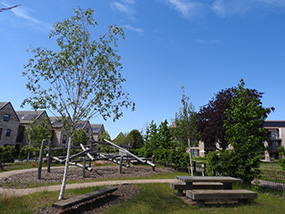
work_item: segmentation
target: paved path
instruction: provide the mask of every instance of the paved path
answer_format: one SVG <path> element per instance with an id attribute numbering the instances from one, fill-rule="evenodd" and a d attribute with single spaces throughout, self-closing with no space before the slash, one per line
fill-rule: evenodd
<path id="1" fill-rule="evenodd" d="M 268 181 L 258 179 L 254 179 L 251 183 L 255 185 L 257 185 L 268 188 L 274 189 L 280 191 L 285 191 L 285 183 L 279 183 Z"/>
<path id="2" fill-rule="evenodd" d="M 68 184 L 66 185 L 66 189 L 72 189 L 88 187 L 96 186 L 113 185 L 124 184 L 128 184 L 133 183 L 131 184 L 146 183 L 166 183 L 175 182 L 176 179 L 138 179 L 136 180 L 119 180 L 103 181 L 80 183 Z M 33 188 L 18 189 L 8 188 L 0 188 L 0 195 L 9 196 L 15 196 L 13 197 L 28 195 L 36 192 L 51 191 L 60 191 L 61 185 L 53 185 L 51 186 L 45 186 Z M 32 169 L 27 169 L 19 170 L 4 172 L 0 173 L 0 178 L 4 178 L 15 174 L 33 171 L 34 171 L 38 170 L 34 168 Z"/>

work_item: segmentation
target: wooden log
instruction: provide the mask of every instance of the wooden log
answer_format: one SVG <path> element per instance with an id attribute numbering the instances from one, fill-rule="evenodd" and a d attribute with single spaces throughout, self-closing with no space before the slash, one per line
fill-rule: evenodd
<path id="1" fill-rule="evenodd" d="M 119 171 L 118 172 L 120 175 L 122 172 L 122 168 L 123 156 L 121 156 L 120 159 Z"/>
<path id="2" fill-rule="evenodd" d="M 89 159 L 93 160 L 95 158 L 88 152 L 91 151 L 91 148 L 89 149 L 86 149 L 83 144 L 80 144 L 80 146 L 83 151 L 87 151 L 88 150 L 87 155 L 89 158 Z"/>
<path id="3" fill-rule="evenodd" d="M 60 162 L 61 163 L 65 162 L 66 161 L 57 157 L 50 157 L 53 159 Z"/>
<path id="4" fill-rule="evenodd" d="M 46 140 L 44 140 L 46 139 L 42 140 L 41 146 L 39 159 L 38 170 L 38 179 L 41 179 L 42 163 L 43 160 L 44 146 Z"/>
<path id="5" fill-rule="evenodd" d="M 84 157 L 83 162 L 83 178 L 85 178 L 85 173 L 86 163 L 86 159 Z"/>
<path id="6" fill-rule="evenodd" d="M 122 148 L 119 146 L 105 139 L 104 139 L 106 142 L 115 147 L 123 151 L 129 155 L 140 161 L 140 162 L 148 164 L 152 166 L 154 166 L 156 165 L 150 162 L 148 162 L 133 154 L 127 150 Z"/>
<path id="7" fill-rule="evenodd" d="M 61 209 L 65 209 L 81 203 L 84 202 L 91 200 L 104 195 L 109 194 L 117 190 L 119 188 L 115 187 L 106 187 L 106 188 L 89 193 L 88 193 L 71 198 L 59 201 L 51 205 L 53 206 L 53 207 Z"/>
<path id="8" fill-rule="evenodd" d="M 70 165 L 76 166 L 84 169 L 84 166 L 82 164 L 75 162 L 69 162 Z M 92 168 L 90 167 L 85 167 L 86 170 L 91 171 L 92 171 Z"/>
<path id="9" fill-rule="evenodd" d="M 51 162 L 52 158 L 51 160 L 52 152 L 51 148 L 52 144 L 51 146 L 52 142 L 50 140 L 49 142 L 48 149 L 47 164 L 47 172 L 50 173 Z"/>

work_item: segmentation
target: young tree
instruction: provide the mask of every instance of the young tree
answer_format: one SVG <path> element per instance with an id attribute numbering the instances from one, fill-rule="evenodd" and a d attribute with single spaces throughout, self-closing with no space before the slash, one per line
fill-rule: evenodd
<path id="1" fill-rule="evenodd" d="M 26 140 L 28 143 L 36 148 L 40 148 L 42 141 L 43 140 L 45 139 L 50 140 L 52 136 L 51 125 L 50 121 L 48 117 L 46 117 L 38 124 L 36 124 L 36 120 L 35 120 L 30 124 L 29 125 L 25 131 Z"/>
<path id="2" fill-rule="evenodd" d="M 208 146 L 213 147 L 217 150 L 221 149 L 215 145 L 219 143 L 222 151 L 226 150 L 229 144 L 229 141 L 227 137 L 226 130 L 224 126 L 224 121 L 227 120 L 227 115 L 225 114 L 226 110 L 230 108 L 230 105 L 233 97 L 236 97 L 236 95 L 233 88 L 228 88 L 220 91 L 210 100 L 208 104 L 202 107 L 198 113 L 198 128 L 200 135 L 200 139 Z M 246 89 L 249 97 L 249 99 L 257 98 L 261 98 L 263 93 L 261 93 L 254 89 Z"/>
<path id="3" fill-rule="evenodd" d="M 23 104 L 29 104 L 35 109 L 49 109 L 54 115 L 59 114 L 69 135 L 66 162 L 61 191 L 58 199 L 63 199 L 67 176 L 71 142 L 79 121 L 88 120 L 100 114 L 105 119 L 111 117 L 115 120 L 123 115 L 121 107 L 134 107 L 134 103 L 128 98 L 128 94 L 122 89 L 122 84 L 125 80 L 120 71 L 122 67 L 119 56 L 116 49 L 118 37 L 125 37 L 123 29 L 116 26 L 110 26 L 107 32 L 96 40 L 92 40 L 90 32 L 90 28 L 95 27 L 97 23 L 93 18 L 94 11 L 90 9 L 83 11 L 80 9 L 74 9 L 74 15 L 70 18 L 54 24 L 54 28 L 48 38 L 57 37 L 58 52 L 41 48 L 36 48 L 31 50 L 34 56 L 24 67 L 28 70 L 22 74 L 28 77 L 27 89 L 31 91 L 33 95 L 23 101 Z"/>
<path id="4" fill-rule="evenodd" d="M 182 88 L 183 92 L 181 101 L 182 105 L 182 106 L 177 114 L 176 112 L 175 119 L 175 127 L 172 129 L 173 135 L 180 145 L 184 148 L 188 147 L 189 149 L 190 164 L 191 174 L 193 177 L 192 156 L 191 149 L 198 141 L 199 134 L 196 119 L 197 121 L 197 114 L 194 107 L 190 101 L 189 103 L 190 98 L 185 95 L 185 91 L 183 86 Z"/>
<path id="5" fill-rule="evenodd" d="M 144 145 L 141 149 L 139 153 L 145 157 L 150 157 L 154 155 L 158 161 L 159 160 L 164 161 L 165 164 L 170 158 L 170 156 L 173 148 L 172 137 L 168 123 L 166 119 L 163 123 L 162 121 L 161 123 L 157 128 L 157 125 L 152 121 L 147 129 L 147 137 Z"/>
<path id="6" fill-rule="evenodd" d="M 30 151 L 34 151 L 36 149 L 40 149 L 42 141 L 42 140 L 47 139 L 45 140 L 50 140 L 52 136 L 51 125 L 50 121 L 48 117 L 45 117 L 41 122 L 40 124 L 36 124 L 36 120 L 33 121 L 25 130 L 26 141 L 28 142 L 27 148 L 21 152 L 27 154 L 27 161 L 29 161 L 30 155 Z M 30 148 L 30 147 L 34 147 L 35 148 Z"/>
<path id="7" fill-rule="evenodd" d="M 87 145 L 88 141 L 88 137 L 84 130 L 82 129 L 78 129 L 74 132 L 73 141 L 73 145 L 76 146 L 80 146 L 80 144 Z"/>
<path id="8" fill-rule="evenodd" d="M 143 156 L 148 158 L 154 156 L 156 152 L 157 147 L 158 149 L 159 141 L 158 128 L 155 122 L 154 121 L 150 121 L 152 122 L 147 126 L 146 130 L 145 139 L 145 143 L 144 145 L 139 152 L 139 154 Z"/>
<path id="9" fill-rule="evenodd" d="M 138 130 L 134 129 L 127 135 L 127 140 L 130 142 L 133 149 L 138 149 L 142 147 L 143 145 L 143 138 L 141 134 Z"/>
<path id="10" fill-rule="evenodd" d="M 232 154 L 236 169 L 232 175 L 243 179 L 244 181 L 249 183 L 253 179 L 259 174 L 259 165 L 261 156 L 261 152 L 265 150 L 263 143 L 261 143 L 267 139 L 267 130 L 263 126 L 264 121 L 273 108 L 263 108 L 260 98 L 254 97 L 250 97 L 249 91 L 245 88 L 245 84 L 242 78 L 237 87 L 233 90 L 235 94 L 230 104 L 230 108 L 226 110 L 225 114 L 227 118 L 224 122 L 224 126 L 226 130 L 227 139 L 233 148 L 234 152 Z"/>
<path id="11" fill-rule="evenodd" d="M 101 136 L 101 141 L 104 142 L 104 139 L 111 141 L 111 136 L 110 135 L 106 130 Z"/>
<path id="12" fill-rule="evenodd" d="M 158 146 L 156 150 L 155 157 L 157 157 L 159 159 L 164 161 L 164 165 L 166 165 L 166 161 L 168 161 L 170 157 L 171 152 L 173 148 L 172 137 L 172 135 L 170 131 L 170 126 L 169 128 L 168 123 L 166 119 L 163 123 L 162 121 L 160 125 L 159 124 L 158 135 L 159 139 Z"/>
<path id="13" fill-rule="evenodd" d="M 127 145 L 128 143 L 126 136 L 126 134 L 123 134 L 121 131 L 116 138 L 115 137 L 114 142 L 118 145 Z"/>

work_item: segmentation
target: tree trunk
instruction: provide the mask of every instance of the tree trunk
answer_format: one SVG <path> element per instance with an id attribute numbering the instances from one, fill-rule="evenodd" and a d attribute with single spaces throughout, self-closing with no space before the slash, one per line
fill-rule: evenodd
<path id="1" fill-rule="evenodd" d="M 192 159 L 191 146 L 190 139 L 188 139 L 189 154 L 190 162 L 190 166 L 191 176 L 193 176 L 193 168 Z"/>
<path id="2" fill-rule="evenodd" d="M 68 145 L 66 158 L 64 172 L 62 183 L 61 189 L 58 200 L 60 200 L 64 198 L 64 194 L 66 185 L 68 170 L 70 156 L 71 144 L 72 140 L 72 136 L 70 136 L 68 141 Z"/>

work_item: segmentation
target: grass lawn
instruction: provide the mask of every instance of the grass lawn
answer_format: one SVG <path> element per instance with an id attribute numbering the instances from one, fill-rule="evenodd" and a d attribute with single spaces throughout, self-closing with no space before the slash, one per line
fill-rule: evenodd
<path id="1" fill-rule="evenodd" d="M 215 205 L 195 206 L 188 204 L 173 194 L 175 191 L 169 188 L 168 184 L 138 184 L 140 191 L 138 195 L 133 199 L 124 203 L 116 205 L 103 214 L 122 214 L 126 213 L 147 214 L 167 214 L 202 213 L 216 213 L 221 214 L 225 213 L 238 214 L 251 214 L 270 213 L 278 214 L 285 213 L 285 198 L 277 197 L 270 194 L 258 193 L 258 199 L 247 204 L 227 205 Z M 49 206 L 57 200 L 58 192 L 41 192 L 22 197 L 14 198 L 0 197 L 0 212 L 3 214 L 29 214 L 41 208 Z M 67 190 L 66 193 L 66 197 L 72 197 L 79 194 L 83 194 L 95 190 L 99 188 L 83 188 L 85 189 Z"/>
<path id="2" fill-rule="evenodd" d="M 168 213 L 174 214 L 195 213 L 217 213 L 221 214 L 226 213 L 236 213 L 240 214 L 245 213 L 257 214 L 264 213 L 285 213 L 285 198 L 278 197 L 268 194 L 258 193 L 258 199 L 248 204 L 224 205 L 214 205 L 196 206 L 190 205 L 186 203 L 182 200 L 174 195 L 174 191 L 168 187 L 168 184 L 153 184 L 147 185 L 143 184 L 139 184 L 140 192 L 135 199 L 132 200 L 123 204 L 118 205 L 112 208 L 104 214 L 113 214 L 118 213 L 122 214 L 127 213 L 136 213 L 140 214 L 159 213 L 163 214 Z"/>

